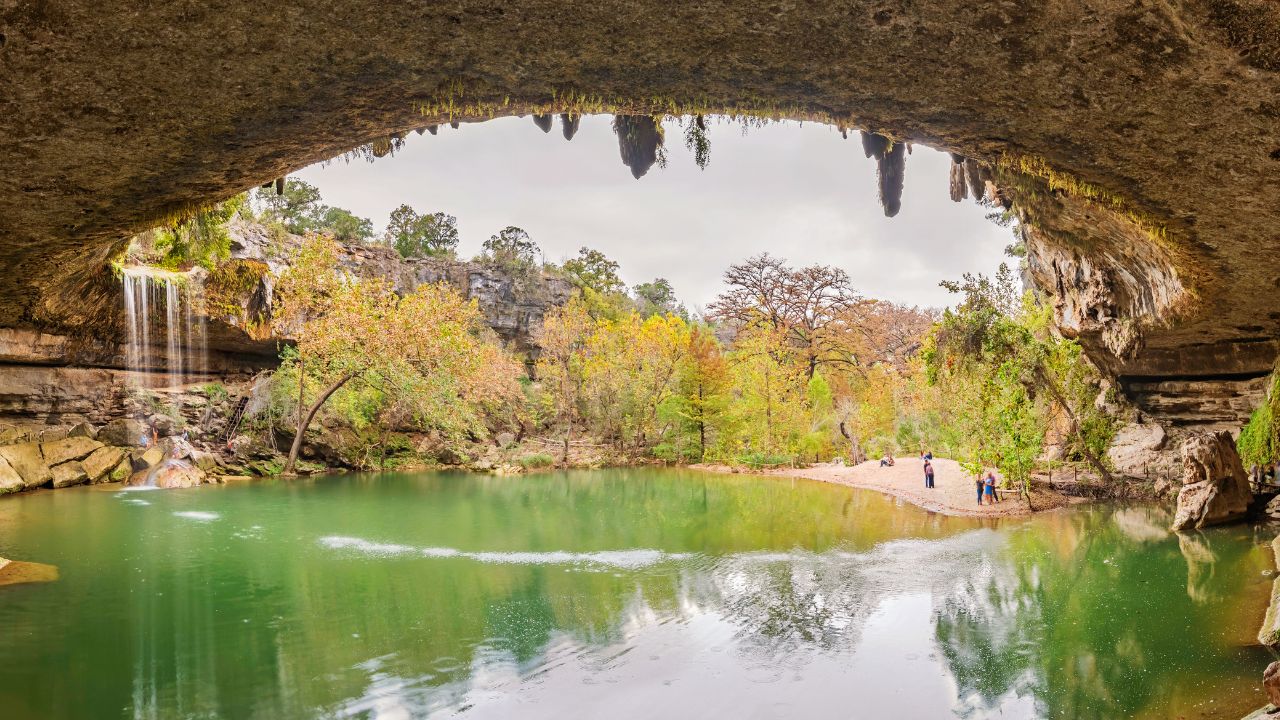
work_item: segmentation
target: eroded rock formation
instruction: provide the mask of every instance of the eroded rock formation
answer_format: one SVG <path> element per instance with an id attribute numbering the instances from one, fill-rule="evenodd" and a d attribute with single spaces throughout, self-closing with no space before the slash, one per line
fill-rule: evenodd
<path id="1" fill-rule="evenodd" d="M 371 142 L 384 152 L 411 129 L 483 120 L 498 115 L 604 112 L 628 116 L 723 112 L 824 121 L 954 151 L 965 158 L 966 190 L 1000 188 L 1000 198 L 1027 220 L 1035 282 L 1058 298 L 1058 323 L 1081 339 L 1094 359 L 1131 387 L 1190 381 L 1191 403 L 1214 383 L 1243 383 L 1270 370 L 1280 330 L 1279 276 L 1269 259 L 1280 254 L 1280 6 L 1271 0 L 1193 0 L 1179 4 L 1100 0 L 1076 3 L 942 2 L 907 5 L 863 1 L 766 4 L 715 0 L 677 9 L 658 1 L 398 3 L 297 1 L 287 13 L 265 13 L 249 2 L 139 5 L 125 0 L 0 4 L 0 278 L 0 326 L 78 338 L 111 326 L 115 292 L 105 265 L 132 231 Z M 1149 412 L 1160 418 L 1171 396 L 1157 389 Z M 325 17 L 325 33 L 299 20 Z"/>
<path id="2" fill-rule="evenodd" d="M 1178 495 L 1176 512 L 1172 527 L 1176 531 L 1195 529 L 1240 518 L 1245 515 L 1252 497 L 1247 477 L 1236 449 L 1234 440 L 1229 432 L 1221 431 L 1216 433 L 1204 433 L 1190 437 L 1183 445 L 1183 485 Z"/>

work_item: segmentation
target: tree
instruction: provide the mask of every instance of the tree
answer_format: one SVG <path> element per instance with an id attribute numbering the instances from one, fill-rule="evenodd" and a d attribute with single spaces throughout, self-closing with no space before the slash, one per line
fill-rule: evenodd
<path id="1" fill-rule="evenodd" d="M 514 401 L 520 393 L 516 381 L 520 366 L 494 343 L 484 340 L 482 319 L 474 302 L 465 301 L 450 286 L 425 284 L 402 298 L 382 279 L 359 279 L 339 274 L 336 243 L 323 236 L 314 236 L 300 251 L 277 284 L 277 313 L 284 326 L 291 327 L 297 344 L 284 356 L 288 367 L 298 378 L 297 427 L 284 472 L 292 473 L 308 427 L 324 403 L 347 384 L 358 379 L 402 404 L 401 414 L 451 437 L 486 434 L 481 410 Z M 308 405 L 306 396 L 309 382 L 317 391 Z"/>
<path id="2" fill-rule="evenodd" d="M 868 303 L 853 288 L 847 273 L 837 268 L 817 265 L 796 269 L 789 267 L 785 261 L 765 253 L 729 267 L 723 278 L 729 288 L 708 307 L 710 318 L 741 328 L 763 326 L 778 334 L 805 357 L 807 377 L 812 377 L 820 365 L 840 365 L 849 370 L 862 364 L 866 345 L 866 335 L 861 323 Z"/>
<path id="3" fill-rule="evenodd" d="M 284 184 L 283 193 L 278 195 L 274 189 L 260 188 L 255 191 L 257 204 L 261 205 L 263 218 L 282 223 L 291 233 L 300 234 L 315 229 L 315 221 L 319 213 L 321 197 L 319 189 L 304 181 L 289 177 Z"/>
<path id="4" fill-rule="evenodd" d="M 567 465 L 573 425 L 579 414 L 579 405 L 585 382 L 586 360 L 586 341 L 594 323 L 580 297 L 574 297 L 566 304 L 547 313 L 538 336 L 538 341 L 541 351 L 537 365 L 537 375 L 549 389 L 555 415 L 563 430 L 563 444 L 562 463 Z"/>
<path id="5" fill-rule="evenodd" d="M 323 205 L 319 225 L 319 230 L 331 232 L 337 240 L 350 243 L 365 243 L 374 236 L 372 223 L 369 219 L 356 216 L 349 211 L 341 208 Z"/>
<path id="6" fill-rule="evenodd" d="M 651 282 L 638 284 L 632 289 L 642 318 L 657 314 L 673 314 L 688 319 L 686 309 L 679 303 L 671 286 L 665 278 L 657 278 Z"/>
<path id="7" fill-rule="evenodd" d="M 485 241 L 482 247 L 482 258 L 487 261 L 510 271 L 530 270 L 534 267 L 540 252 L 539 247 L 532 241 L 527 232 L 517 226 L 508 226 Z"/>
<path id="8" fill-rule="evenodd" d="M 618 274 L 619 267 L 618 263 L 609 259 L 601 251 L 582 247 L 577 257 L 565 261 L 562 267 L 576 285 L 581 288 L 589 288 L 601 294 L 622 293 L 625 289 L 625 285 Z"/>
<path id="9" fill-rule="evenodd" d="M 722 424 L 729 402 L 728 391 L 730 386 L 727 362 L 713 333 L 705 327 L 694 327 L 689 335 L 688 346 L 679 370 L 676 392 L 679 401 L 675 407 L 675 412 L 682 421 L 684 428 L 696 435 L 697 447 L 696 460 L 701 461 L 707 457 L 708 435 Z"/>
<path id="10" fill-rule="evenodd" d="M 943 282 L 944 287 L 965 297 L 955 310 L 945 312 L 924 352 L 930 380 L 944 384 L 966 410 L 955 415 L 968 461 L 996 466 L 1010 480 L 1027 488 L 1036 459 L 1043 454 L 1045 435 L 1056 412 L 1065 415 L 1073 450 L 1106 479 L 1111 475 L 1100 457 L 1111 437 L 1112 424 L 1091 402 L 1098 392 L 1097 373 L 1085 363 L 1077 343 L 1052 335 L 1048 307 L 1018 292 L 1012 272 L 1002 263 L 994 279 L 966 274 L 961 282 Z"/>
<path id="11" fill-rule="evenodd" d="M 455 217 L 442 212 L 420 215 L 407 204 L 403 204 L 391 212 L 387 229 L 388 242 L 404 257 L 450 256 L 460 241 Z"/>
<path id="12" fill-rule="evenodd" d="M 262 208 L 262 218 L 267 221 L 280 223 L 290 232 L 295 234 L 316 233 L 327 233 L 344 242 L 366 242 L 373 237 L 372 221 L 359 217 L 345 209 L 323 204 L 319 189 L 304 181 L 290 178 L 285 181 L 282 194 L 278 195 L 274 189 L 260 188 L 255 191 L 255 203 Z"/>

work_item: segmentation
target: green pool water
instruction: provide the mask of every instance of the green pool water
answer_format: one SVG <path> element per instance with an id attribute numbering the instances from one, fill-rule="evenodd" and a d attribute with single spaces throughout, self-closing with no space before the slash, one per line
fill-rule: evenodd
<path id="1" fill-rule="evenodd" d="M 1168 534 L 1165 511 L 1147 507 L 1089 507 L 1000 522 L 939 516 L 873 493 L 812 482 L 654 470 L 617 470 L 504 478 L 454 474 L 358 475 L 151 492 L 83 487 L 0 499 L 0 556 L 58 565 L 57 582 L 0 587 L 0 718 L 735 718 L 1236 718 L 1261 704 L 1257 681 L 1270 656 L 1251 644 L 1269 591 L 1272 563 L 1266 531 L 1237 526 L 1181 538 Z"/>

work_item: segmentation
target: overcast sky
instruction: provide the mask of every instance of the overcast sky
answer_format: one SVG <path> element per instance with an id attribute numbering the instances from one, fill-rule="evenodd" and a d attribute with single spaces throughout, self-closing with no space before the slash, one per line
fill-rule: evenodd
<path id="1" fill-rule="evenodd" d="M 948 156 L 918 145 L 907 159 L 904 197 L 898 217 L 885 218 L 877 200 L 875 162 L 864 157 L 856 134 L 844 141 L 836 130 L 818 124 L 778 123 L 747 129 L 724 120 L 710 125 L 711 163 L 701 171 L 683 144 L 683 131 L 674 120 L 666 125 L 668 167 L 655 167 L 637 181 L 622 163 L 608 116 L 585 117 L 573 141 L 564 141 L 558 124 L 546 135 L 526 116 L 440 129 L 439 135 L 409 135 L 407 148 L 371 164 L 361 160 L 313 166 L 294 175 L 319 187 L 326 202 L 371 219 L 380 233 L 391 210 L 405 202 L 421 212 L 443 211 L 458 217 L 461 257 L 476 255 L 485 239 L 509 224 L 524 228 L 550 261 L 561 262 L 586 244 L 620 263 L 622 278 L 630 285 L 665 276 L 690 308 L 703 307 L 722 290 L 721 275 L 728 265 L 765 250 L 799 265 L 819 263 L 843 267 L 865 296 L 939 308 L 953 301 L 937 282 L 969 272 L 993 273 L 1013 235 L 983 218 L 987 211 L 971 200 L 955 204 L 948 199 Z"/>

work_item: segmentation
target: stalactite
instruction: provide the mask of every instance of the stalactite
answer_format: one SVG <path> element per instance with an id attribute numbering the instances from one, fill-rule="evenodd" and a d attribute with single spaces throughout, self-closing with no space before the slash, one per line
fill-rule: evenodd
<path id="1" fill-rule="evenodd" d="M 281 196 L 284 194 L 285 184 L 285 177 L 280 177 L 275 180 L 275 193 L 277 196 Z"/>
<path id="2" fill-rule="evenodd" d="M 965 173 L 965 157 L 953 152 L 949 154 L 952 160 L 949 176 L 949 185 L 950 197 L 953 202 L 959 202 L 968 198 L 968 191 Z"/>
<path id="3" fill-rule="evenodd" d="M 966 158 L 964 164 L 967 180 L 973 196 L 975 200 L 981 202 L 985 193 L 984 183 L 982 179 L 978 161 L 971 158 Z"/>
<path id="4" fill-rule="evenodd" d="M 622 161 L 630 168 L 634 177 L 638 179 L 645 175 L 652 166 L 658 161 L 659 151 L 663 141 L 663 134 L 657 120 L 650 116 L 615 116 L 613 124 L 614 130 L 618 137 Z"/>
<path id="5" fill-rule="evenodd" d="M 370 151 L 375 158 L 382 158 L 392 153 L 392 139 L 388 137 L 386 138 L 379 138 L 373 141 L 370 145 Z"/>
<path id="6" fill-rule="evenodd" d="M 423 135 L 426 129 L 424 127 L 420 127 L 415 130 L 416 134 L 420 136 Z"/>
<path id="7" fill-rule="evenodd" d="M 877 162 L 880 201 L 886 216 L 891 217 L 896 216 L 900 210 L 905 174 L 905 159 L 907 147 L 905 142 L 895 142 L 886 136 L 862 131 L 861 138 L 864 152 L 868 158 L 874 157 Z"/>
<path id="8" fill-rule="evenodd" d="M 549 133 L 552 127 L 553 121 L 553 116 L 550 114 L 534 114 L 532 117 L 534 124 L 545 133 Z"/>
<path id="9" fill-rule="evenodd" d="M 901 198 L 904 187 L 906 146 L 901 142 L 894 142 L 889 150 L 878 161 L 880 200 L 886 216 L 893 217 L 897 215 L 901 206 Z"/>
<path id="10" fill-rule="evenodd" d="M 451 121 L 449 124 L 451 128 L 455 130 L 459 129 L 460 125 L 458 121 Z"/>
<path id="11" fill-rule="evenodd" d="M 567 113 L 560 115 L 563 136 L 567 141 L 571 140 L 577 132 L 579 128 L 581 116 Z"/>
<path id="12" fill-rule="evenodd" d="M 950 165 L 949 178 L 949 187 L 950 197 L 953 202 L 960 202 L 968 197 L 966 182 L 963 164 L 954 162 Z"/>
<path id="13" fill-rule="evenodd" d="M 428 132 L 434 136 L 438 134 L 438 125 L 430 125 L 426 127 L 427 132 Z"/>
<path id="14" fill-rule="evenodd" d="M 880 158 L 888 148 L 891 142 L 887 137 L 874 133 L 869 133 L 865 131 L 861 131 L 861 140 L 864 153 L 867 158 L 875 157 Z"/>

